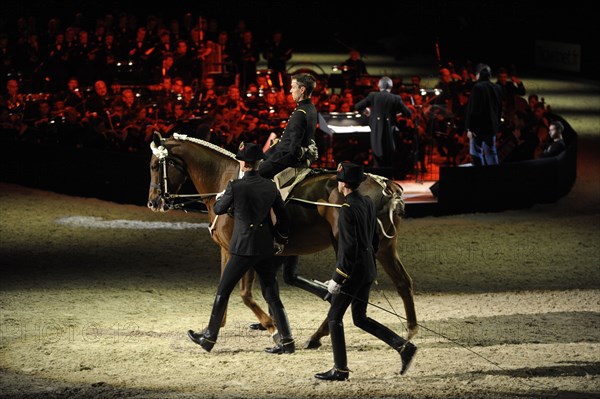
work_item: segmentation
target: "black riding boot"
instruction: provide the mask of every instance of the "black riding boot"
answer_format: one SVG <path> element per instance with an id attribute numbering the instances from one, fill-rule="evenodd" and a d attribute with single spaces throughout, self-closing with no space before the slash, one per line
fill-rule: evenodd
<path id="1" fill-rule="evenodd" d="M 228 299 L 220 295 L 216 295 L 214 302 L 208 327 L 200 333 L 196 333 L 192 330 L 188 330 L 188 337 L 207 351 L 210 352 L 216 342 L 221 325 L 228 303 Z"/>
<path id="2" fill-rule="evenodd" d="M 320 298 L 325 300 L 328 293 L 327 289 L 325 286 L 318 284 L 313 281 L 297 275 L 297 270 L 299 258 L 298 256 L 288 256 L 283 264 L 283 276 L 284 282 L 302 289 L 314 294 Z"/>
<path id="3" fill-rule="evenodd" d="M 281 353 L 291 354 L 295 352 L 295 342 L 292 336 L 288 318 L 285 309 L 279 300 L 277 303 L 269 304 L 269 308 L 277 326 L 277 334 L 279 334 L 279 343 L 274 347 L 265 349 L 265 352 L 273 354 L 283 354 Z"/>
<path id="4" fill-rule="evenodd" d="M 319 379 L 331 381 L 342 381 L 348 379 L 350 371 L 347 366 L 347 357 L 345 341 L 344 328 L 342 322 L 329 321 L 328 323 L 330 331 L 330 337 L 333 350 L 334 366 L 330 371 L 315 374 L 315 377 Z"/>
<path id="5" fill-rule="evenodd" d="M 401 359 L 401 366 L 400 373 L 404 375 L 410 366 L 417 349 L 415 345 L 407 341 L 403 338 L 387 327 L 376 321 L 368 317 L 365 317 L 355 321 L 355 325 L 378 338 L 399 352 Z"/>

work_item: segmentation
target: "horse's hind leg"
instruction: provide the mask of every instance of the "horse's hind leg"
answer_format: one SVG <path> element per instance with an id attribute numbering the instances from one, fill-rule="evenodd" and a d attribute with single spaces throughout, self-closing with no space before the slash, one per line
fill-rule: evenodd
<path id="1" fill-rule="evenodd" d="M 413 286 L 412 279 L 406 271 L 402 263 L 396 250 L 396 239 L 388 239 L 380 241 L 380 247 L 377 253 L 377 258 L 381 263 L 385 271 L 393 282 L 398 293 L 403 300 L 407 322 L 408 334 L 407 339 L 410 340 L 418 331 L 418 325 L 417 321 L 413 295 Z"/>
<path id="2" fill-rule="evenodd" d="M 249 269 L 242 278 L 240 282 L 240 293 L 244 304 L 251 309 L 256 316 L 261 325 L 267 329 L 270 334 L 275 332 L 276 328 L 271 317 L 263 311 L 261 307 L 256 302 L 253 297 L 252 288 L 255 276 L 255 272 L 254 269 Z"/>
<path id="3" fill-rule="evenodd" d="M 315 349 L 319 348 L 322 344 L 321 343 L 321 338 L 329 335 L 329 329 L 328 320 L 326 317 L 325 319 L 318 328 L 315 332 L 304 345 L 304 349 Z"/>
<path id="4" fill-rule="evenodd" d="M 328 292 L 326 288 L 320 284 L 318 284 L 313 281 L 297 275 L 299 256 L 286 256 L 283 262 L 283 279 L 285 283 L 305 290 L 317 296 L 322 299 L 326 296 Z"/>
<path id="5" fill-rule="evenodd" d="M 317 296 L 322 299 L 324 299 L 328 292 L 324 286 L 313 281 L 297 275 L 297 273 L 299 256 L 287 256 L 283 261 L 283 279 L 285 283 L 305 290 Z M 326 318 L 314 334 L 309 339 L 304 345 L 304 349 L 317 349 L 322 345 L 320 341 L 322 337 L 329 335 L 329 328 L 327 320 Z"/>

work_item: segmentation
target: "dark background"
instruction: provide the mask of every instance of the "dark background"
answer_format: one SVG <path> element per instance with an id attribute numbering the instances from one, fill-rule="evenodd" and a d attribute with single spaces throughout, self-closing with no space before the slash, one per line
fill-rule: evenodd
<path id="1" fill-rule="evenodd" d="M 416 54 L 435 55 L 437 42 L 443 62 L 451 60 L 458 64 L 467 59 L 486 59 L 489 63 L 516 64 L 525 69 L 533 66 L 533 44 L 537 39 L 582 44 L 582 75 L 593 76 L 600 64 L 596 48 L 599 36 L 598 24 L 592 19 L 598 14 L 591 10 L 593 2 L 571 1 L 553 5 L 548 2 L 513 0 L 501 1 L 445 1 L 435 0 L 379 2 L 364 2 L 354 5 L 347 1 L 212 1 L 189 1 L 161 2 L 157 5 L 139 1 L 85 1 L 70 2 L 52 0 L 43 2 L 21 1 L 5 2 L 0 20 L 0 32 L 10 30 L 19 16 L 36 16 L 42 29 L 50 16 L 59 16 L 66 28 L 76 13 L 81 13 L 87 24 L 93 26 L 95 19 L 109 12 L 116 15 L 123 10 L 137 15 L 141 23 L 149 15 L 160 17 L 166 23 L 173 18 L 180 19 L 188 11 L 195 17 L 216 18 L 221 29 L 232 31 L 239 20 L 243 19 L 260 44 L 275 30 L 281 29 L 295 52 L 344 52 L 354 47 L 364 54 L 381 53 L 393 55 L 399 60 Z"/>

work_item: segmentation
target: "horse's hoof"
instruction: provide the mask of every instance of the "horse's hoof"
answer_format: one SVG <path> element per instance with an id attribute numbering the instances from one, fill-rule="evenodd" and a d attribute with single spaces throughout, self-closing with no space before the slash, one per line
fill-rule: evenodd
<path id="1" fill-rule="evenodd" d="M 304 345 L 304 349 L 315 349 L 319 348 L 322 344 L 318 341 L 310 339 Z"/>
<path id="2" fill-rule="evenodd" d="M 249 325 L 249 328 L 252 330 L 259 330 L 263 331 L 268 330 L 260 323 L 253 323 Z"/>
<path id="3" fill-rule="evenodd" d="M 416 326 L 412 328 L 410 328 L 408 329 L 407 340 L 411 340 L 418 332 L 419 328 L 420 327 Z"/>

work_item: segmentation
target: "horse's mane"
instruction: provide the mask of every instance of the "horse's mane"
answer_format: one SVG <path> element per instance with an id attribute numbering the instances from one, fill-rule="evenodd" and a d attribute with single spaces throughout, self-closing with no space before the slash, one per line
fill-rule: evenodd
<path id="1" fill-rule="evenodd" d="M 233 159 L 236 160 L 236 155 L 226 149 L 225 149 L 207 141 L 192 137 L 188 137 L 187 135 L 175 133 L 171 136 L 176 140 L 187 141 L 195 143 L 213 150 Z"/>

